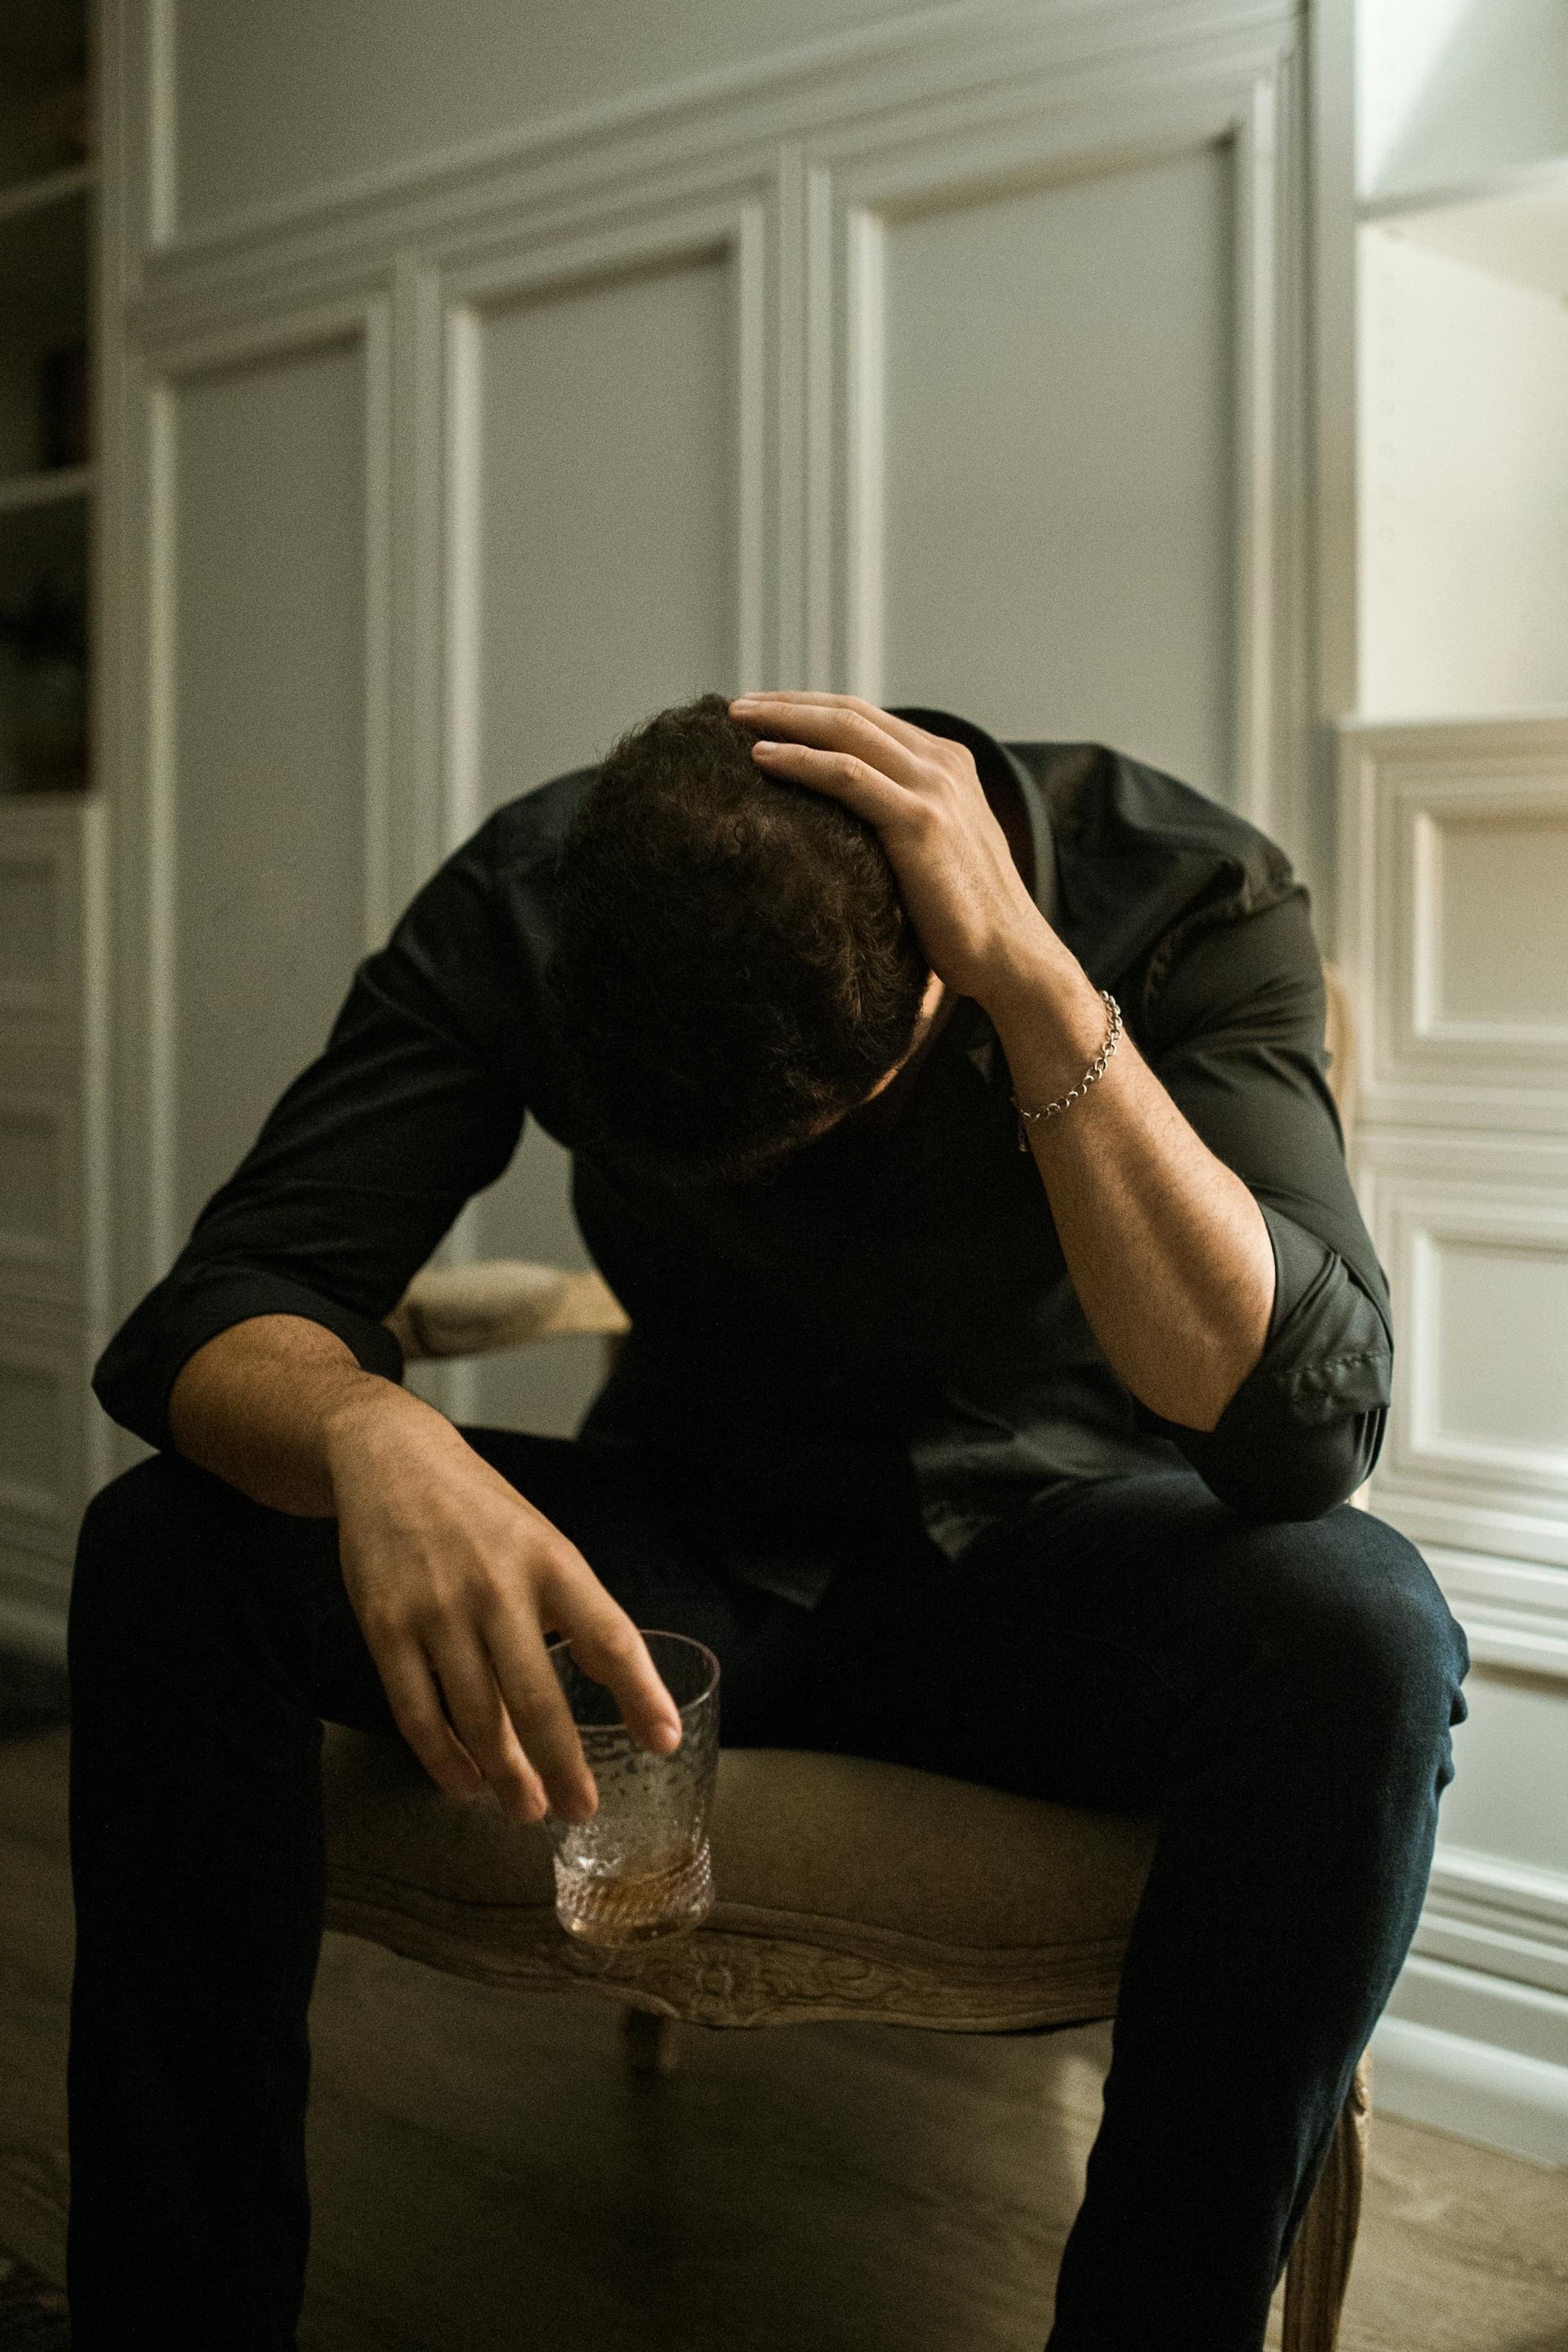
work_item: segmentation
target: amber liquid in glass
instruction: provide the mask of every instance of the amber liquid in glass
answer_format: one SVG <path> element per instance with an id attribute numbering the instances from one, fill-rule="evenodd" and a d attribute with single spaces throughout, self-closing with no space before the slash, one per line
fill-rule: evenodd
<path id="1" fill-rule="evenodd" d="M 711 1908 L 713 1894 L 710 1849 L 706 1839 L 699 1852 L 661 1868 L 608 1874 L 588 1870 L 556 1856 L 557 1913 L 563 1926 L 583 1942 L 602 1946 L 633 1946 L 688 1931 L 701 1923 Z"/>

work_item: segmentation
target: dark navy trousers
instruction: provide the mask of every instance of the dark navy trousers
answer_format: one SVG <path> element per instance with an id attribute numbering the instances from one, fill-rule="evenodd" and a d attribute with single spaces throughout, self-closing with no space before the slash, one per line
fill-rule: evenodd
<path id="1" fill-rule="evenodd" d="M 721 1658 L 723 1744 L 791 1746 L 881 1758 L 1015 1791 L 1096 1807 L 1158 1807 L 1159 1843 L 1127 1954 L 1101 2125 L 1058 2280 L 1049 2352 L 1253 2352 L 1352 2074 L 1415 1929 L 1468 1662 L 1464 1640 L 1419 1554 L 1384 1523 L 1347 1505 L 1307 1523 L 1244 1522 L 1185 1471 L 1100 1480 L 1042 1495 L 952 1562 L 915 1523 L 851 1545 L 825 1530 L 837 1573 L 814 1610 L 746 1585 L 655 1465 L 606 1447 L 469 1428 L 468 1441 L 570 1536 L 635 1622 L 699 1636 Z M 310 2218 L 304 2154 L 310 2000 L 322 1933 L 321 1721 L 400 1738 L 341 1578 L 334 1523 L 272 1512 L 177 1456 L 162 1454 L 115 1479 L 85 1514 L 70 1602 L 70 1835 L 77 1924 L 68 2074 L 72 2191 L 68 2255 L 74 2352 L 288 2352 L 301 2310 Z"/>

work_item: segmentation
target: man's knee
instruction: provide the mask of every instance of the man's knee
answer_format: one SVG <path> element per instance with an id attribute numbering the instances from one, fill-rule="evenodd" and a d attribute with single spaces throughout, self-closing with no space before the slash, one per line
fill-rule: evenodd
<path id="1" fill-rule="evenodd" d="M 160 1452 L 110 1480 L 89 1502 L 79 1530 L 70 1597 L 70 1638 L 74 1649 L 85 1637 L 134 1638 L 149 1633 L 169 1606 L 189 1610 L 191 1580 L 185 1570 L 207 1562 L 245 1501 L 232 1487 L 178 1456 Z M 196 1580 L 212 1584 L 211 1572 Z"/>
<path id="2" fill-rule="evenodd" d="M 1316 1520 L 1258 1528 L 1253 1569 L 1267 1647 L 1287 1661 L 1298 1685 L 1310 1695 L 1334 1739 L 1366 1752 L 1436 1743 L 1447 1757 L 1448 1734 L 1466 1714 L 1460 1686 L 1470 1662 L 1465 1637 L 1422 1555 L 1397 1530 L 1368 1513 L 1343 1505 Z"/>
<path id="3" fill-rule="evenodd" d="M 110 1480 L 89 1502 L 79 1528 L 77 1549 L 78 1567 L 136 1559 L 152 1548 L 175 1550 L 211 1517 L 220 1483 L 175 1454 L 159 1452 Z"/>

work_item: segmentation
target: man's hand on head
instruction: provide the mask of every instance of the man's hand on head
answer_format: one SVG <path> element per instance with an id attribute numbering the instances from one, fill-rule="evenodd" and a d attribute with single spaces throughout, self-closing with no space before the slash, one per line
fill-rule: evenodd
<path id="1" fill-rule="evenodd" d="M 1058 945 L 1015 863 L 1004 828 L 990 806 L 970 751 L 852 696 L 783 690 L 738 698 L 730 706 L 732 717 L 761 733 L 752 751 L 759 768 L 833 796 L 878 829 L 906 905 L 931 966 L 949 987 L 991 1011 L 1017 986 L 1020 974 Z"/>

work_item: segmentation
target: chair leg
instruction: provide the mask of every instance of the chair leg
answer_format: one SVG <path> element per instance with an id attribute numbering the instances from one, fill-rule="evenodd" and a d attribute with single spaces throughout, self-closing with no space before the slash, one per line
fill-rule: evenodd
<path id="1" fill-rule="evenodd" d="M 1284 2352 L 1333 2352 L 1358 2230 L 1370 2110 L 1370 2054 L 1363 2053 L 1336 2126 L 1330 2152 L 1300 2225 L 1287 2271 L 1283 2335 Z"/>
<path id="2" fill-rule="evenodd" d="M 677 2062 L 676 2019 L 628 2004 L 623 2011 L 621 2027 L 623 2048 L 628 2071 L 639 2074 L 662 2074 L 671 2072 Z"/>

